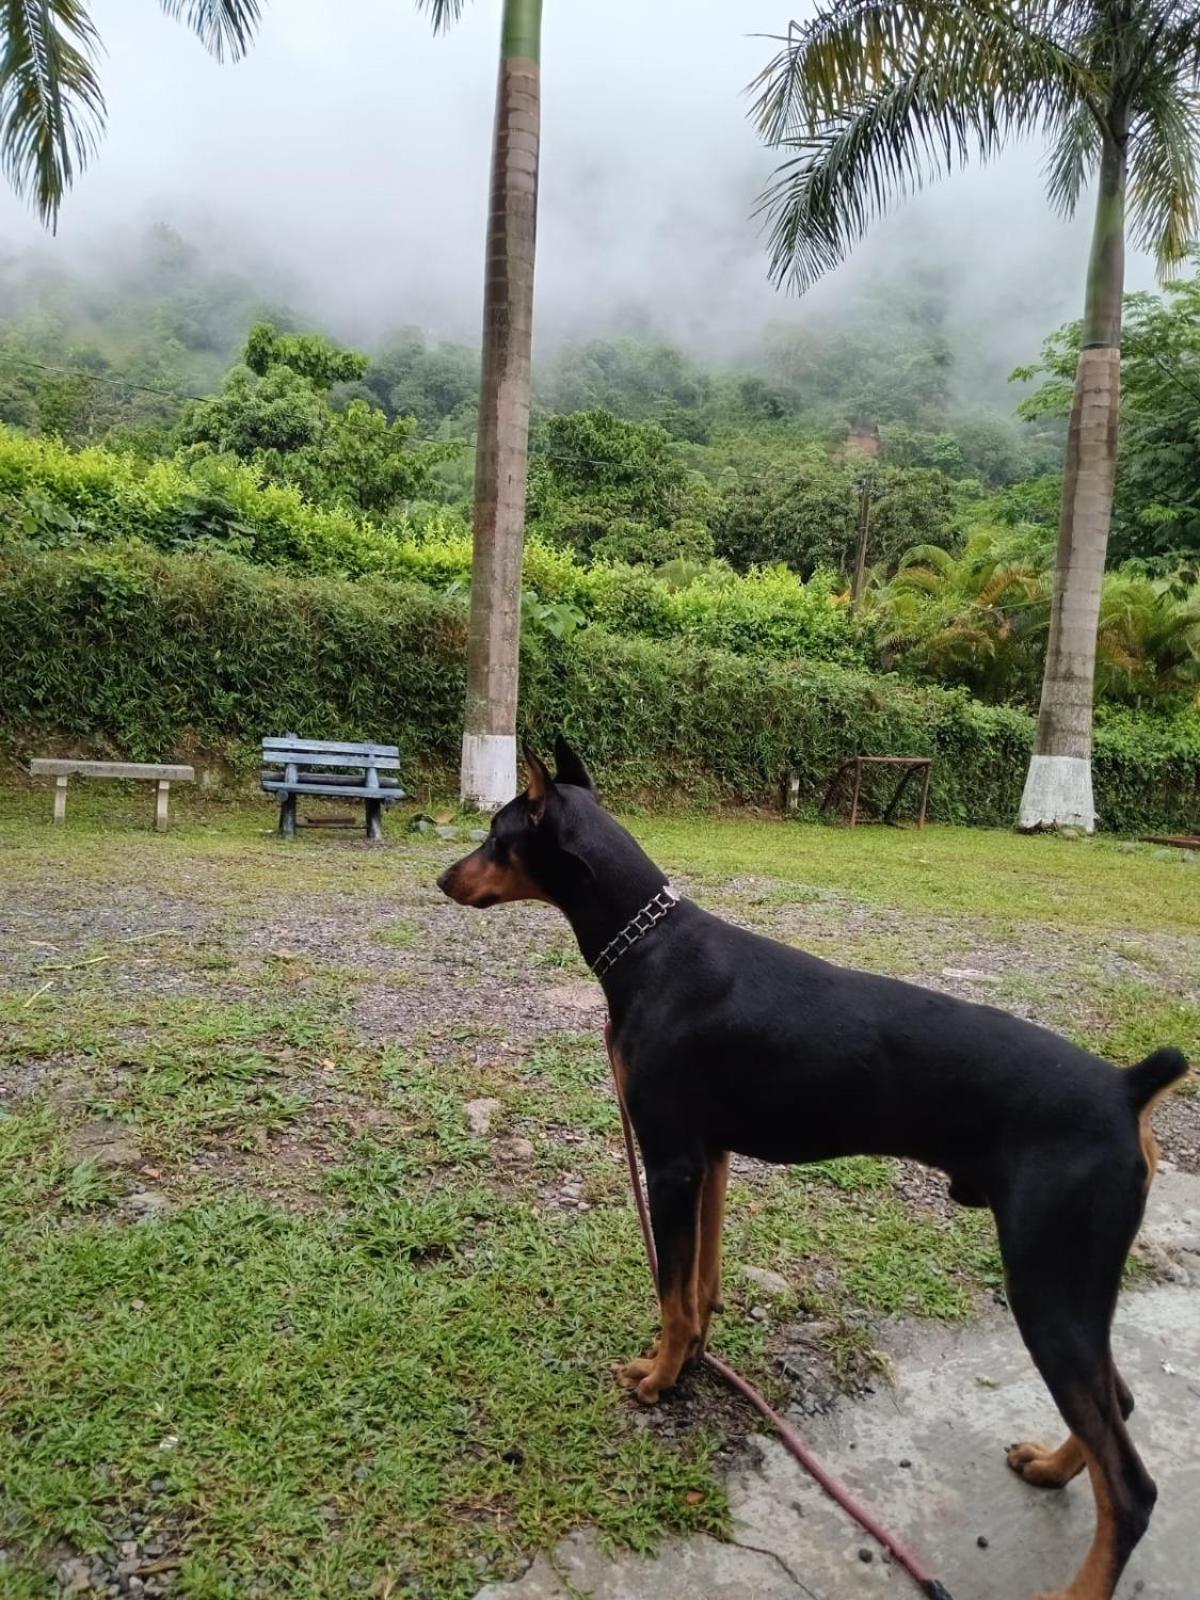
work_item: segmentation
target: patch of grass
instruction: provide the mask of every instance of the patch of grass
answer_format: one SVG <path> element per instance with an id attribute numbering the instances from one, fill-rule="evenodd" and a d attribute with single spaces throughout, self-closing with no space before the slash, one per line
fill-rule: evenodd
<path id="1" fill-rule="evenodd" d="M 573 943 L 564 943 L 560 945 L 553 945 L 537 953 L 534 958 L 535 964 L 544 968 L 573 975 L 586 976 L 589 970 L 579 951 Z"/>
<path id="2" fill-rule="evenodd" d="M 802 936 L 787 940 L 827 960 L 881 974 L 904 977 L 939 969 L 943 964 L 965 963 L 970 945 L 959 936 L 933 933 L 923 928 L 918 939 L 897 934 L 859 933 L 847 935 L 821 932 L 819 936 Z"/>
<path id="3" fill-rule="evenodd" d="M 1200 1004 L 1168 994 L 1146 984 L 1123 982 L 1109 985 L 1101 994 L 1092 998 L 1097 1014 L 1095 1022 L 1080 1032 L 1079 1042 L 1119 1064 L 1133 1065 L 1158 1048 L 1170 1045 L 1181 1049 L 1193 1064 L 1200 1062 Z"/>
<path id="4" fill-rule="evenodd" d="M 252 1580 L 271 1596 L 324 1597 L 387 1580 L 432 1596 L 468 1596 L 482 1580 L 476 1557 L 492 1572 L 510 1573 L 521 1553 L 587 1520 L 613 1539 L 645 1549 L 667 1529 L 722 1529 L 725 1509 L 709 1468 L 716 1435 L 702 1428 L 673 1448 L 629 1426 L 627 1405 L 608 1377 L 613 1326 L 649 1332 L 645 1278 L 622 1244 L 627 1220 L 616 1213 L 534 1220 L 524 1206 L 466 1192 L 371 1202 L 366 1191 L 349 1217 L 296 1218 L 243 1205 L 205 1206 L 141 1227 L 79 1226 L 15 1242 L 0 1291 L 5 1403 L 0 1419 L 10 1537 L 27 1550 L 45 1538 L 65 1539 L 85 1551 L 101 1548 L 131 1509 L 152 1504 L 192 1530 L 179 1578 L 180 1592 L 201 1600 L 246 1592 Z M 151 1480 L 166 1478 L 166 1493 L 152 1496 Z"/>
<path id="5" fill-rule="evenodd" d="M 110 1206 L 117 1192 L 117 1181 L 112 1173 L 99 1168 L 92 1160 L 72 1164 L 67 1154 L 61 1124 L 48 1106 L 42 1105 L 25 1115 L 0 1114 L 0 1226 L 6 1231 L 22 1226 L 39 1228 L 60 1218 L 78 1216 Z"/>
<path id="6" fill-rule="evenodd" d="M 457 1598 L 497 1575 L 583 1521 L 613 1541 L 649 1549 L 665 1531 L 724 1527 L 724 1500 L 712 1472 L 718 1412 L 680 1429 L 677 1412 L 639 1427 L 608 1366 L 641 1350 L 654 1331 L 654 1307 L 621 1155 L 619 1120 L 599 1033 L 512 1031 L 489 1002 L 516 971 L 550 986 L 584 967 L 562 927 L 543 942 L 546 912 L 513 907 L 502 941 L 436 896 L 432 877 L 459 847 L 404 836 L 394 813 L 381 852 L 345 836 L 276 840 L 271 806 L 181 805 L 166 836 L 150 831 L 143 797 L 82 790 L 63 831 L 49 826 L 49 796 L 1 797 L 0 1060 L 11 1114 L 0 1117 L 0 1447 L 6 1503 L 4 1597 L 48 1596 L 39 1550 L 57 1540 L 97 1549 L 141 1511 L 182 1561 L 176 1592 L 195 1600 L 262 1594 L 304 1600 L 359 1591 Z M 1192 869 L 1096 841 L 1070 843 L 932 828 L 922 834 L 706 819 L 639 819 L 634 832 L 707 898 L 767 927 L 819 929 L 810 947 L 877 970 L 917 973 L 981 947 L 1018 948 L 1022 1006 L 1124 1061 L 1168 1040 L 1200 1052 L 1196 997 L 1178 939 L 1200 926 Z M 896 1193 L 893 1161 L 870 1157 L 740 1175 L 729 1198 L 727 1307 L 714 1347 L 782 1399 L 787 1393 L 771 1356 L 797 1313 L 819 1322 L 821 1347 L 846 1382 L 878 1371 L 870 1319 L 899 1314 L 961 1319 L 999 1276 L 994 1233 L 985 1213 L 935 1214 Z M 131 1174 L 71 1159 L 77 1124 L 99 1116 L 122 1123 L 175 1206 L 153 1220 L 128 1222 Z M 793 1293 L 750 1316 L 759 1296 L 736 1270 L 744 1262 L 782 1272 Z M 420 981 L 426 993 L 373 1016 L 364 995 Z M 487 1138 L 470 1133 L 463 1107 L 481 1095 L 499 1101 Z M 449 930 L 436 966 L 423 959 L 439 927 Z"/>
<path id="7" fill-rule="evenodd" d="M 801 1182 L 805 1199 L 797 1205 L 797 1177 L 772 1171 L 751 1191 L 736 1185 L 729 1196 L 730 1258 L 767 1265 L 795 1284 L 800 1295 L 817 1293 L 826 1309 L 843 1314 L 852 1307 L 878 1314 L 960 1319 L 970 1314 L 980 1290 L 1000 1281 L 998 1252 L 990 1214 L 958 1212 L 949 1220 L 918 1211 L 899 1200 L 885 1184 L 882 1172 L 848 1162 L 826 1163 Z M 831 1167 L 841 1181 L 830 1186 Z"/>
<path id="8" fill-rule="evenodd" d="M 1067 841 L 1051 835 L 1022 836 L 1008 831 L 931 826 L 920 832 L 873 827 L 850 829 L 794 823 L 702 818 L 639 818 L 632 829 L 655 860 L 692 880 L 716 881 L 748 872 L 786 884 L 834 888 L 871 903 L 934 913 L 1041 922 L 1057 927 L 1105 927 L 1200 934 L 1200 869 L 1194 864 L 1120 852 L 1117 842 L 1103 837 Z"/>

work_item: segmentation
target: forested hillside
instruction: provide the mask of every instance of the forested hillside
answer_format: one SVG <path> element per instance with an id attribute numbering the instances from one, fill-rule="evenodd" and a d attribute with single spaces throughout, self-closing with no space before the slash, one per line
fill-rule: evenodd
<path id="1" fill-rule="evenodd" d="M 592 634 L 627 640 L 630 648 L 752 657 L 789 672 L 799 662 L 919 687 L 968 690 L 977 700 L 1027 713 L 1036 703 L 1049 610 L 1062 440 L 1078 330 L 1049 331 L 1044 348 L 1012 351 L 1021 379 L 1009 387 L 947 321 L 947 286 L 933 274 L 914 284 L 879 283 L 840 303 L 836 313 L 765 327 L 737 363 L 719 367 L 645 334 L 621 334 L 546 351 L 537 370 L 525 600 L 527 649 L 561 654 Z M 0 571 L 10 605 L 43 604 L 47 651 L 68 590 L 86 611 L 88 585 L 162 585 L 173 561 L 221 558 L 224 583 L 237 566 L 323 582 L 384 580 L 426 593 L 453 632 L 468 582 L 477 352 L 403 325 L 369 351 L 348 350 L 268 287 L 212 269 L 187 241 L 160 227 L 122 268 L 74 276 L 14 257 L 0 271 Z M 1186 279 L 1162 296 L 1131 298 L 1119 503 L 1101 621 L 1098 695 L 1109 719 L 1152 710 L 1162 751 L 1190 751 L 1200 673 L 1200 280 Z M 88 731 L 37 691 L 36 641 L 10 648 L 5 740 L 11 744 L 33 728 L 82 738 Z M 199 733 L 182 712 L 139 736 L 136 704 L 123 699 L 118 717 L 94 711 L 94 734 L 129 746 Z M 358 722 L 332 689 L 306 710 L 311 721 Z M 736 792 L 754 792 L 786 753 L 784 737 L 761 754 L 759 779 L 730 779 Z M 676 764 L 694 782 L 707 758 L 695 748 Z M 220 713 L 204 711 L 204 739 L 221 744 Z M 227 737 L 249 739 L 247 719 L 229 714 Z M 435 760 L 442 735 L 416 740 Z"/>

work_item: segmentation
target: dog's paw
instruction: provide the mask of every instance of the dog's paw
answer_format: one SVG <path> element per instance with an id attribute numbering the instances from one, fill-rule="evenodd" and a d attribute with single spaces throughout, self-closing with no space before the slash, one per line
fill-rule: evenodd
<path id="1" fill-rule="evenodd" d="M 1032 1486 L 1048 1488 L 1063 1488 L 1080 1470 L 1073 1461 L 1064 1460 L 1064 1452 L 1051 1450 L 1042 1445 L 1030 1442 L 1012 1444 L 1007 1451 L 1007 1464 L 1015 1473 Z"/>
<path id="2" fill-rule="evenodd" d="M 660 1388 L 656 1378 L 657 1362 L 652 1359 L 639 1359 L 618 1366 L 615 1370 L 618 1381 L 622 1387 L 633 1391 L 636 1398 L 643 1404 L 650 1405 L 656 1404 L 660 1395 Z"/>

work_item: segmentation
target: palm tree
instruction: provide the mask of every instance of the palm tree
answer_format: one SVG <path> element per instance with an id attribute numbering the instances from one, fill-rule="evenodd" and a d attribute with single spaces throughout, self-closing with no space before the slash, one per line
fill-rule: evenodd
<path id="1" fill-rule="evenodd" d="M 890 203 L 975 160 L 993 159 L 1011 138 L 1035 135 L 1048 139 L 1047 190 L 1054 208 L 1070 216 L 1094 174 L 1098 182 L 1084 321 L 1067 445 L 1055 581 L 1037 735 L 1018 820 L 1019 827 L 1095 826 L 1090 757 L 1098 614 L 1114 486 L 1120 387 L 1120 344 L 1126 232 L 1155 255 L 1164 273 L 1183 258 L 1200 221 L 1200 2 L 1189 0 L 833 0 L 810 23 L 793 25 L 758 82 L 755 116 L 768 143 L 790 153 L 761 202 L 769 219 L 773 275 L 804 289 L 840 260 Z"/>
<path id="2" fill-rule="evenodd" d="M 873 585 L 868 595 L 885 663 L 912 662 L 923 674 L 968 686 L 975 694 L 990 702 L 1019 699 L 1025 703 L 1036 682 L 1035 658 L 1045 632 L 1049 603 L 1049 580 L 1042 561 L 1012 538 L 998 539 L 987 531 L 974 534 L 957 556 L 937 546 L 916 546 L 904 553 L 894 575 Z"/>
<path id="3" fill-rule="evenodd" d="M 478 426 L 466 719 L 462 750 L 463 802 L 489 810 L 505 803 L 516 791 L 516 738 L 522 565 L 531 377 L 532 317 L 540 138 L 540 43 L 542 0 L 504 0 L 486 251 L 481 393 Z M 95 151 L 106 110 L 97 71 L 100 42 L 83 0 L 0 0 L 0 161 L 16 191 L 31 197 L 46 224 L 55 225 L 65 190 Z M 217 58 L 238 58 L 249 45 L 261 14 L 261 0 L 160 0 L 167 14 L 184 19 Z M 460 16 L 466 0 L 415 0 L 438 32 Z"/>
<path id="4" fill-rule="evenodd" d="M 528 442 L 532 394 L 532 330 L 540 139 L 540 47 L 542 0 L 505 0 L 494 134 L 485 269 L 481 392 L 477 432 L 473 549 L 465 726 L 462 744 L 461 797 L 465 805 L 493 811 L 516 793 L 516 728 Z M 461 0 L 449 0 L 442 10 L 457 10 Z"/>

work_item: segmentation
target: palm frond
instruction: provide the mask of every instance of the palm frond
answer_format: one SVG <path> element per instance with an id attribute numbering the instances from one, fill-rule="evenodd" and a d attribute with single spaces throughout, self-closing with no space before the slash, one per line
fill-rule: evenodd
<path id="1" fill-rule="evenodd" d="M 1083 99 L 1098 108 L 1102 95 L 1096 75 L 1073 46 L 1084 34 L 1095 7 L 1069 0 L 966 0 L 832 0 L 807 24 L 792 23 L 776 54 L 750 86 L 755 97 L 750 114 L 766 142 L 773 146 L 796 142 L 857 104 L 926 69 L 935 74 L 946 99 L 979 97 L 987 91 L 997 103 L 1001 120 L 1022 116 L 1022 108 L 1044 96 L 1061 106 Z"/>
<path id="2" fill-rule="evenodd" d="M 912 33 L 904 9 L 890 0 L 855 0 L 821 11 L 808 23 L 791 22 L 787 35 L 775 39 L 781 48 L 749 87 L 757 96 L 750 114 L 768 144 L 781 144 L 793 138 L 810 117 L 833 118 L 846 103 L 859 99 L 891 78 L 905 75 L 912 69 Z M 916 9 L 940 10 L 938 5 Z"/>
<path id="3" fill-rule="evenodd" d="M 95 66 L 101 44 L 82 0 L 0 0 L 0 165 L 16 192 L 31 197 L 43 221 L 54 227 L 65 191 L 93 152 L 104 121 L 105 105 Z"/>
<path id="4" fill-rule="evenodd" d="M 955 567 L 955 557 L 951 552 L 940 546 L 926 543 L 909 547 L 900 558 L 899 567 L 903 570 L 915 564 L 931 567 L 943 576 L 952 573 Z"/>
<path id="5" fill-rule="evenodd" d="M 1180 74 L 1190 75 L 1193 79 L 1200 74 L 1200 7 L 1195 0 L 1155 0 L 1155 8 L 1158 13 L 1155 45 L 1158 58 L 1173 63 Z"/>
<path id="6" fill-rule="evenodd" d="M 980 103 L 978 119 L 965 107 L 946 103 L 921 73 L 871 97 L 845 117 L 822 126 L 796 145 L 799 154 L 781 164 L 759 203 L 756 213 L 769 219 L 770 272 L 778 284 L 790 279 L 800 291 L 810 287 L 823 273 L 836 265 L 894 201 L 913 195 L 935 179 L 966 165 L 973 151 L 985 160 L 997 153 L 1004 135 L 986 102 Z"/>
<path id="7" fill-rule="evenodd" d="M 1074 215 L 1079 199 L 1098 158 L 1102 142 L 1100 125 L 1090 108 L 1080 103 L 1070 109 L 1060 126 L 1057 138 L 1049 153 L 1045 167 L 1048 196 L 1053 207 L 1059 214 L 1069 218 Z"/>
<path id="8" fill-rule="evenodd" d="M 1149 83 L 1143 90 L 1142 111 L 1131 133 L 1128 149 L 1129 172 L 1128 205 L 1131 236 L 1140 247 L 1154 253 L 1159 269 L 1165 276 L 1190 255 L 1200 228 L 1200 100 L 1194 90 L 1170 81 Z"/>
<path id="9" fill-rule="evenodd" d="M 760 80 L 754 114 L 768 143 L 795 154 L 783 162 L 759 203 L 758 214 L 767 217 L 771 276 L 804 290 L 835 265 L 892 204 L 977 158 L 985 161 L 997 154 L 1011 136 L 1065 124 L 1080 110 L 1097 116 L 1097 85 L 1091 69 L 1057 38 L 1054 29 L 1073 39 L 1083 6 L 1035 0 L 1016 8 L 1005 0 L 974 0 L 970 5 L 937 0 L 882 4 L 875 0 L 854 0 L 830 6 L 807 26 L 796 26 Z"/>
<path id="10" fill-rule="evenodd" d="M 986 608 L 995 607 L 1013 591 L 1026 602 L 1033 600 L 1038 594 L 1040 583 L 1038 576 L 1016 567 L 1001 567 L 989 576 L 988 581 L 981 586 L 976 598 L 979 605 Z"/>
<path id="11" fill-rule="evenodd" d="M 444 31 L 460 18 L 465 7 L 466 0 L 416 0 L 417 10 L 430 13 L 433 29 L 435 33 Z"/>
<path id="12" fill-rule="evenodd" d="M 262 8 L 259 0 L 161 0 L 163 10 L 171 18 L 183 21 L 217 60 L 238 59 L 246 53 L 260 19 Z"/>

